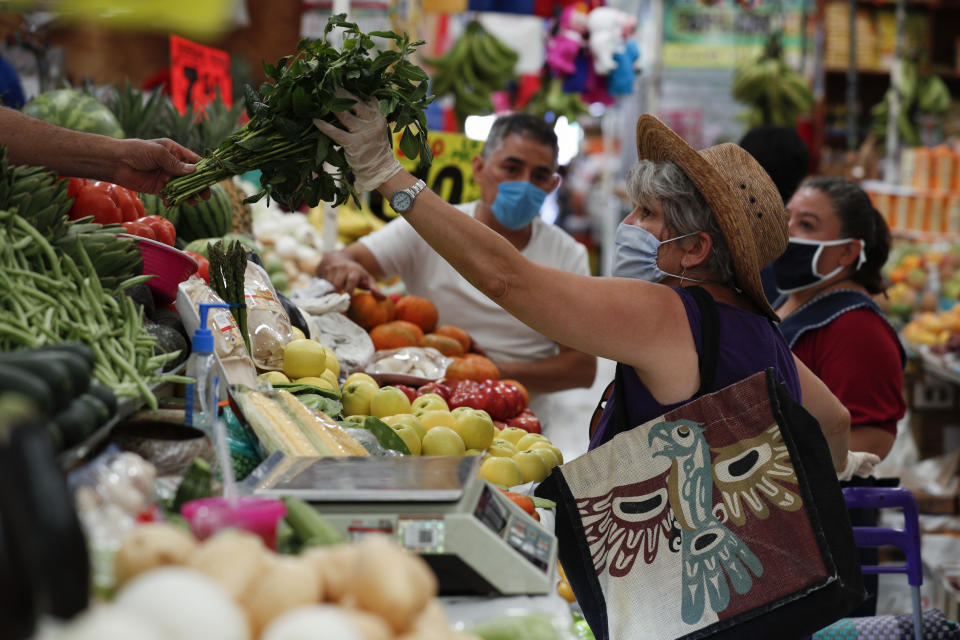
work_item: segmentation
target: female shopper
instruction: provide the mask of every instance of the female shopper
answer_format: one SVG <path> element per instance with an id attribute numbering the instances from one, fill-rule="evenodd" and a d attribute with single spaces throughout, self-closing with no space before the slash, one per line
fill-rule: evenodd
<path id="1" fill-rule="evenodd" d="M 318 121 L 317 126 L 343 148 L 359 184 L 378 189 L 429 244 L 478 289 L 530 327 L 573 349 L 616 360 L 631 377 L 629 424 L 640 424 L 695 396 L 699 387 L 698 312 L 683 288 L 699 284 L 719 305 L 721 336 L 716 381 L 719 388 L 770 367 L 820 423 L 837 470 L 862 472 L 871 460 L 848 452 L 849 414 L 822 382 L 794 358 L 770 319 L 777 318 L 762 293 L 759 268 L 773 261 L 786 247 L 788 236 L 782 202 L 772 181 L 751 156 L 732 143 L 697 152 L 653 116 L 641 116 L 637 128 L 638 156 L 646 160 L 634 173 L 632 193 L 638 207 L 618 229 L 618 273 L 635 277 L 594 278 L 555 270 L 525 259 L 509 242 L 451 206 L 398 165 L 388 142 L 388 128 L 375 102 L 358 104 L 339 115 L 346 130 Z M 516 177 L 520 185 L 495 197 L 515 197 L 536 189 L 525 174 Z M 608 427 L 594 435 L 593 448 L 615 435 Z"/>
<path id="2" fill-rule="evenodd" d="M 773 263 L 778 288 L 784 295 L 775 304 L 785 338 L 796 356 L 829 387 L 851 414 L 850 448 L 871 452 L 882 458 L 890 451 L 896 434 L 897 422 L 904 415 L 903 380 L 904 353 L 896 334 L 870 296 L 884 291 L 880 271 L 887 258 L 891 238 L 886 223 L 864 192 L 855 184 L 843 178 L 819 177 L 805 181 L 788 203 L 790 240 L 787 250 Z"/>

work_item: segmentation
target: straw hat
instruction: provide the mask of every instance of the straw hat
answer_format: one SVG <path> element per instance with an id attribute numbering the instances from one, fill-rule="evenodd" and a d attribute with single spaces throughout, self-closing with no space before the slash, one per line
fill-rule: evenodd
<path id="1" fill-rule="evenodd" d="M 676 164 L 693 183 L 706 200 L 718 222 L 730 250 L 737 287 L 771 319 L 779 320 L 765 297 L 759 271 L 774 260 L 786 249 L 789 237 L 785 207 L 776 186 L 766 172 L 748 152 L 733 143 L 720 144 L 697 152 L 680 137 L 655 117 L 645 114 L 637 120 L 637 146 L 638 158 L 657 162 L 668 161 Z"/>

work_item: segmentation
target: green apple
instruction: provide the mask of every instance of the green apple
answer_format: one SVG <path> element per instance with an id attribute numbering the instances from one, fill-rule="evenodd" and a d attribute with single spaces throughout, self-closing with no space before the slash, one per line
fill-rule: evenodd
<path id="1" fill-rule="evenodd" d="M 510 427 L 508 426 L 501 430 L 501 431 L 497 437 L 508 441 L 516 445 L 522 437 L 527 435 L 530 432 L 518 427 Z"/>
<path id="2" fill-rule="evenodd" d="M 496 430 L 490 417 L 485 411 L 463 407 L 453 410 L 454 422 L 453 429 L 461 436 L 467 448 L 483 450 L 490 446 L 494 438 Z"/>
<path id="3" fill-rule="evenodd" d="M 343 413 L 347 415 L 370 415 L 371 401 L 378 390 L 377 385 L 373 382 L 362 380 L 355 380 L 351 382 L 345 383 L 341 391 L 341 400 L 343 407 Z"/>
<path id="4" fill-rule="evenodd" d="M 519 440 L 516 444 L 518 450 L 527 450 L 536 442 L 548 442 L 546 437 L 540 434 L 528 433 L 519 439 Z"/>
<path id="5" fill-rule="evenodd" d="M 344 382 L 344 386 L 354 381 L 359 380 L 364 380 L 369 382 L 379 387 L 379 385 L 373 377 L 365 373 L 361 372 L 356 372 L 349 375 Z"/>
<path id="6" fill-rule="evenodd" d="M 526 451 L 521 451 L 514 455 L 513 459 L 517 464 L 520 469 L 523 476 L 524 482 L 539 482 L 546 478 L 549 473 L 549 469 L 543 459 L 533 451 L 528 450 Z"/>
<path id="7" fill-rule="evenodd" d="M 492 483 L 504 486 L 509 488 L 524 483 L 522 472 L 516 462 L 511 457 L 488 457 L 481 464 L 479 472 L 479 476 L 487 480 Z"/>
<path id="8" fill-rule="evenodd" d="M 417 417 L 412 414 L 394 414 L 396 415 L 384 417 L 382 421 L 392 427 L 403 425 L 413 428 L 421 441 L 427 430 Z"/>
<path id="9" fill-rule="evenodd" d="M 401 423 L 391 427 L 404 442 L 412 455 L 420 455 L 422 448 L 421 440 L 416 430 L 412 427 Z"/>
<path id="10" fill-rule="evenodd" d="M 476 449 L 467 449 L 464 454 L 466 456 L 477 456 L 482 455 L 483 451 Z"/>
<path id="11" fill-rule="evenodd" d="M 450 411 L 442 410 L 431 410 L 414 414 L 428 431 L 435 427 L 442 426 L 447 427 L 452 429 L 455 422 L 454 416 Z"/>
<path id="12" fill-rule="evenodd" d="M 427 393 L 415 398 L 412 403 L 412 409 L 415 413 L 419 411 L 440 410 L 449 411 L 449 406 L 441 395 L 434 393 Z"/>
<path id="13" fill-rule="evenodd" d="M 541 449 L 545 449 L 551 451 L 557 459 L 557 464 L 563 464 L 563 456 L 559 448 L 550 443 L 547 439 L 543 441 L 535 442 L 531 444 L 528 450 L 537 451 Z"/>
<path id="14" fill-rule="evenodd" d="M 394 386 L 384 386 L 377 390 L 371 400 L 370 407 L 370 414 L 379 418 L 399 414 L 406 414 L 411 413 L 411 404 L 406 394 L 401 390 Z"/>
<path id="15" fill-rule="evenodd" d="M 560 461 L 557 455 L 546 445 L 542 447 L 538 447 L 535 445 L 528 450 L 540 456 L 549 469 L 559 465 Z"/>
<path id="16" fill-rule="evenodd" d="M 430 456 L 437 455 L 454 455 L 461 456 L 465 454 L 465 447 L 463 441 L 460 437 L 453 429 L 441 426 L 437 426 L 427 431 L 422 443 L 422 454 Z"/>
<path id="17" fill-rule="evenodd" d="M 494 438 L 487 450 L 488 455 L 494 457 L 506 457 L 511 458 L 519 451 L 514 444 L 506 440 Z"/>

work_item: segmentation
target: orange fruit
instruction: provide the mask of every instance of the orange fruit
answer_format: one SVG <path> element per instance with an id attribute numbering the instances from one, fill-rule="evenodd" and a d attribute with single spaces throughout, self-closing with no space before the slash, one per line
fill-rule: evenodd
<path id="1" fill-rule="evenodd" d="M 408 295 L 400 298 L 396 304 L 396 319 L 411 322 L 416 325 L 424 332 L 431 332 L 437 324 L 438 314 L 436 307 L 431 301 L 420 297 Z"/>
<path id="2" fill-rule="evenodd" d="M 438 325 L 433 331 L 433 333 L 443 336 L 451 337 L 455 339 L 461 344 L 463 352 L 465 353 L 469 351 L 472 343 L 472 340 L 467 332 L 453 325 Z"/>
<path id="3" fill-rule="evenodd" d="M 408 346 L 418 346 L 423 337 L 423 332 L 417 325 L 403 320 L 397 320 L 376 326 L 370 332 L 371 339 L 376 350 L 393 349 Z"/>
<path id="4" fill-rule="evenodd" d="M 395 315 L 393 302 L 389 299 L 377 300 L 370 292 L 356 292 L 351 297 L 351 303 L 346 314 L 349 318 L 368 331 L 376 326 L 393 320 Z"/>
<path id="5" fill-rule="evenodd" d="M 467 356 L 454 358 L 453 362 L 447 368 L 445 374 L 446 378 L 459 379 L 483 380 L 488 379 L 499 379 L 500 375 L 499 371 L 495 364 L 486 357 L 475 354 L 467 354 Z"/>
<path id="6" fill-rule="evenodd" d="M 454 338 L 433 333 L 427 333 L 419 345 L 423 347 L 432 347 L 444 355 L 452 357 L 462 356 L 464 353 L 461 343 Z"/>

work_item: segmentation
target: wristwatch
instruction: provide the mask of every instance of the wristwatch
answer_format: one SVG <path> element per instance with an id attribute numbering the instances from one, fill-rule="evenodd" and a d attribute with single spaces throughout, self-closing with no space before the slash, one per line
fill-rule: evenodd
<path id="1" fill-rule="evenodd" d="M 415 199 L 420 192 L 426 187 L 426 183 L 421 179 L 410 187 L 405 189 L 394 192 L 389 199 L 391 207 L 397 212 L 402 214 L 408 211 L 412 208 Z"/>

